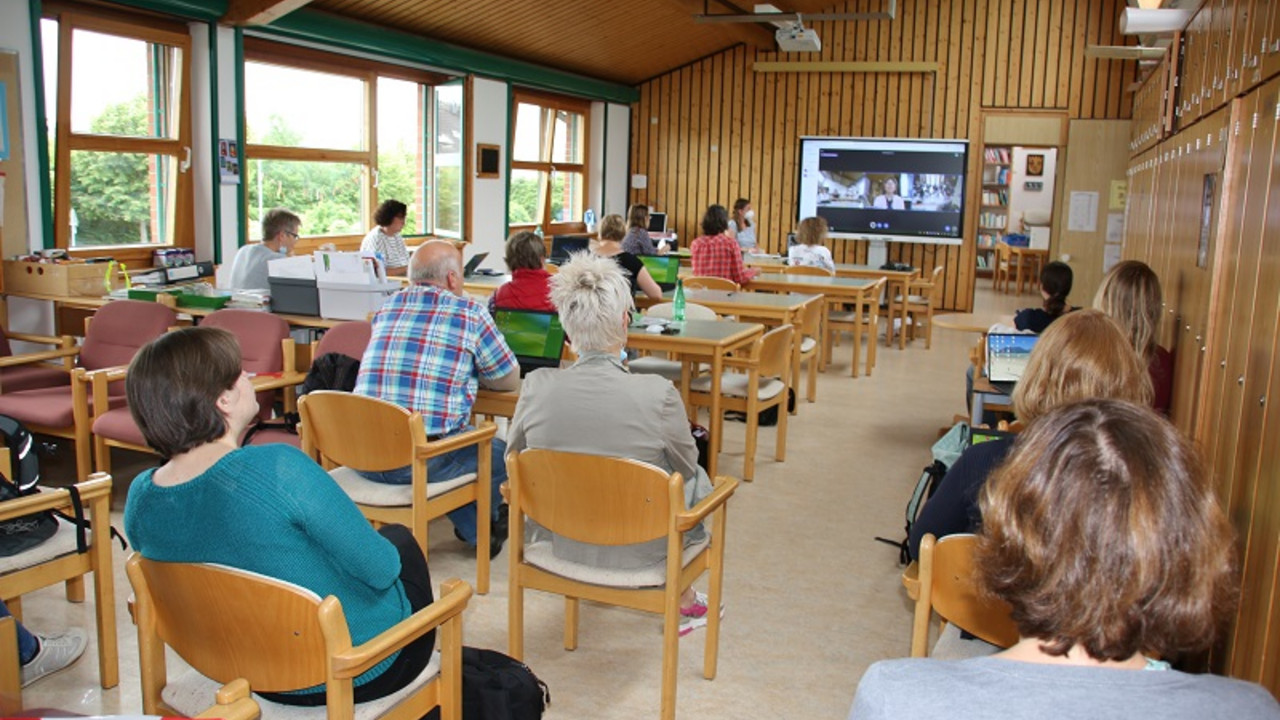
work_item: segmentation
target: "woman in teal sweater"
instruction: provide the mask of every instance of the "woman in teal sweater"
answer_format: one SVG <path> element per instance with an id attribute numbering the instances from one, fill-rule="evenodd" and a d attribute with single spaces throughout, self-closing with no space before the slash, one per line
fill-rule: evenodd
<path id="1" fill-rule="evenodd" d="M 126 384 L 131 412 L 148 444 L 167 459 L 161 467 L 138 474 L 130 488 L 125 511 L 126 534 L 141 555 L 157 561 L 216 563 L 247 570 L 302 586 L 323 597 L 334 594 L 342 603 L 354 644 L 363 643 L 432 602 L 431 586 L 425 560 L 408 530 L 396 524 L 375 532 L 356 507 L 319 465 L 290 445 L 270 445 L 240 448 L 237 443 L 259 409 L 234 336 L 214 328 L 188 328 L 164 335 L 143 348 L 131 364 Z M 382 697 L 408 684 L 426 667 L 434 647 L 434 631 L 355 679 L 357 703 Z M 262 694 L 270 700 L 295 705 L 324 705 L 324 686 L 283 693 Z"/>

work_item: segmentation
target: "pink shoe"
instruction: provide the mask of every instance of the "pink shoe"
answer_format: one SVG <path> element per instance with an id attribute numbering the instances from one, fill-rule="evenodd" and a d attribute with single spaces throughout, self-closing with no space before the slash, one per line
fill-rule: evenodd
<path id="1" fill-rule="evenodd" d="M 681 609 L 681 621 L 679 627 L 679 636 L 684 637 L 695 630 L 707 625 L 709 617 L 708 596 L 703 593 L 695 591 L 695 601 L 690 607 Z M 721 605 L 719 615 L 723 618 L 725 606 Z"/>

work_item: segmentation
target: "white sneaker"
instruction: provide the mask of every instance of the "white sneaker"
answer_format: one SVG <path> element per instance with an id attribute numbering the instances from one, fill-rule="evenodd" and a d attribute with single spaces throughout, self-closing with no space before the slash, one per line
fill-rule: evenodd
<path id="1" fill-rule="evenodd" d="M 21 686 L 25 687 L 44 677 L 67 668 L 80 658 L 87 646 L 87 634 L 79 628 L 70 628 L 66 632 L 56 635 L 36 635 L 40 646 L 38 653 L 31 661 L 21 667 Z"/>

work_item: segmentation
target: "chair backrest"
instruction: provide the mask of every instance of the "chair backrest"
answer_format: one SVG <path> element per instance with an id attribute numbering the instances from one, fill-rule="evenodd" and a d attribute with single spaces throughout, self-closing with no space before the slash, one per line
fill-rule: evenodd
<path id="1" fill-rule="evenodd" d="M 657 467 L 629 459 L 538 449 L 528 449 L 508 456 L 507 465 L 511 484 L 512 512 L 520 511 L 555 534 L 582 542 L 600 545 L 620 545 L 644 542 L 667 536 L 674 527 L 674 514 L 683 510 L 684 496 L 683 481 L 679 473 L 667 473 Z"/>
<path id="2" fill-rule="evenodd" d="M 298 407 L 301 420 L 301 437 L 303 450 L 313 457 L 316 452 L 329 463 L 367 471 L 387 471 L 413 464 L 416 446 L 426 446 L 426 435 L 420 416 L 390 402 L 366 396 L 336 391 L 314 391 L 299 398 Z"/>
<path id="3" fill-rule="evenodd" d="M 87 326 L 86 335 L 79 354 L 79 365 L 87 370 L 128 365 L 139 350 L 150 341 L 168 331 L 177 321 L 175 310 L 158 303 L 133 300 L 114 300 L 98 309 Z"/>
<path id="4" fill-rule="evenodd" d="M 12 350 L 8 338 L 6 329 L 0 326 L 0 357 L 8 357 L 12 355 Z"/>
<path id="5" fill-rule="evenodd" d="M 152 561 L 134 553 L 125 565 L 136 598 L 139 621 L 144 622 L 149 613 L 154 619 L 156 636 L 175 651 L 196 670 L 222 684 L 243 677 L 256 692 L 285 691 L 325 683 L 328 652 L 320 619 L 323 603 L 317 595 L 301 587 L 249 572 L 216 565 Z M 347 632 L 340 604 L 334 599 L 325 603 L 333 605 L 343 632 Z"/>
<path id="6" fill-rule="evenodd" d="M 740 289 L 739 285 L 731 280 L 724 278 L 712 276 L 692 276 L 682 279 L 684 287 L 690 289 L 701 289 L 724 290 L 736 291 Z"/>
<path id="7" fill-rule="evenodd" d="M 224 329 L 234 335 L 241 350 L 243 370 L 253 373 L 282 372 L 284 368 L 283 340 L 290 337 L 289 323 L 277 315 L 258 311 L 238 309 L 221 309 L 209 314 L 201 322 L 202 326 Z M 275 396 L 274 389 L 257 393 L 259 404 L 259 419 L 266 420 L 272 416 Z"/>
<path id="8" fill-rule="evenodd" d="M 767 333 L 760 339 L 759 364 L 759 370 L 761 377 L 776 377 L 786 380 L 788 371 L 790 367 L 792 343 L 794 329 L 792 325 L 787 324 L 775 328 Z"/>
<path id="9" fill-rule="evenodd" d="M 938 540 L 930 533 L 921 542 L 919 560 L 920 595 L 917 602 L 912 642 L 912 657 L 926 656 L 930 612 L 936 612 L 945 620 L 994 645 L 1007 648 L 1018 641 L 1019 633 L 1010 616 L 1011 608 L 1003 601 L 986 599 L 979 596 L 974 581 L 973 552 L 977 537 L 969 534 L 951 535 Z"/>
<path id="10" fill-rule="evenodd" d="M 716 312 L 705 306 L 695 303 L 686 303 L 685 318 L 695 320 L 715 320 L 719 317 Z M 648 316 L 669 319 L 673 317 L 673 302 L 664 302 L 653 305 L 644 313 Z"/>
<path id="11" fill-rule="evenodd" d="M 330 353 L 337 353 L 348 356 L 356 360 L 361 360 L 371 337 L 371 322 L 358 320 L 339 323 L 325 332 L 318 342 L 314 354 L 315 358 Z"/>
<path id="12" fill-rule="evenodd" d="M 821 267 L 801 265 L 789 265 L 782 268 L 783 274 L 796 275 L 801 275 L 829 277 L 834 276 L 834 272 Z"/>
<path id="13" fill-rule="evenodd" d="M 881 300 L 884 295 L 884 289 L 888 281 L 887 277 L 881 277 L 872 285 L 865 290 L 862 296 L 862 300 L 864 307 L 867 311 L 863 318 L 864 322 L 868 324 L 872 324 L 878 320 L 881 307 Z"/>
<path id="14" fill-rule="evenodd" d="M 820 334 L 822 320 L 824 309 L 824 298 L 820 297 L 816 297 L 804 306 L 801 316 L 801 331 L 805 336 L 816 337 Z"/>

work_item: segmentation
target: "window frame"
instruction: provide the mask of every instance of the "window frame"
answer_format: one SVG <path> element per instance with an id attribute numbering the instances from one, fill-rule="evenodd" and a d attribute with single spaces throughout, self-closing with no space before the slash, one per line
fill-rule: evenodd
<path id="1" fill-rule="evenodd" d="M 538 198 L 541 205 L 539 220 L 529 223 L 510 223 L 508 209 L 508 223 L 511 230 L 532 230 L 540 225 L 546 235 L 580 233 L 585 231 L 585 225 L 580 219 L 563 222 L 551 222 L 552 190 L 555 181 L 554 176 L 557 171 L 581 174 L 584 209 L 591 206 L 586 194 L 591 186 L 590 139 L 592 103 L 588 100 L 530 90 L 523 88 L 514 88 L 512 95 L 511 127 L 509 142 L 511 171 L 528 170 L 541 172 L 545 180 L 540 183 Z M 518 109 L 521 104 L 536 105 L 544 110 L 571 112 L 582 116 L 582 136 L 581 163 L 557 162 L 551 159 L 554 148 L 554 135 L 543 144 L 545 159 L 534 161 L 516 159 L 515 151 L 518 117 Z M 554 122 L 546 130 L 554 134 Z"/>
<path id="2" fill-rule="evenodd" d="M 372 214 L 380 202 L 378 192 L 378 144 L 377 139 L 378 77 L 418 83 L 420 90 L 419 105 L 422 121 L 424 177 L 430 186 L 423 191 L 426 199 L 420 232 L 408 237 L 428 239 L 442 236 L 435 229 L 437 211 L 434 196 L 434 143 L 425 141 L 433 136 L 435 122 L 433 108 L 435 87 L 460 78 L 451 75 L 286 43 L 258 36 L 245 36 L 244 41 L 244 61 L 341 76 L 358 79 L 363 83 L 365 108 L 363 150 L 278 146 L 244 142 L 243 160 L 246 170 L 252 160 L 268 160 L 357 164 L 365 167 L 363 194 L 370 206 L 361 210 L 363 216 L 372 228 Z M 320 244 L 332 242 L 344 248 L 358 247 L 364 235 L 335 234 L 323 235 L 308 233 L 304 223 L 297 247 L 300 252 L 314 251 Z M 252 189 L 246 181 L 242 188 L 242 200 L 246 209 L 250 207 Z M 245 212 L 245 231 L 248 238 L 252 222 Z M 463 183 L 460 210 L 465 201 L 467 186 Z M 465 235 L 467 217 L 462 216 L 462 228 Z"/>
<path id="3" fill-rule="evenodd" d="M 67 250 L 71 256 L 97 256 L 108 250 L 115 259 L 131 265 L 150 264 L 153 251 L 158 248 L 194 248 L 194 186 L 191 160 L 193 131 L 192 80 L 193 51 L 190 33 L 185 25 L 155 17 L 130 14 L 67 3 L 49 2 L 43 6 L 41 18 L 58 22 L 57 76 L 55 83 L 57 102 L 52 192 L 54 247 Z M 177 72 L 180 84 L 178 96 L 170 107 L 178 113 L 176 138 L 160 138 L 105 135 L 72 131 L 71 122 L 72 35 L 76 29 L 178 48 L 181 52 L 181 66 Z M 128 153 L 172 157 L 178 162 L 173 193 L 172 236 L 164 242 L 71 247 L 71 155 L 73 151 Z"/>

